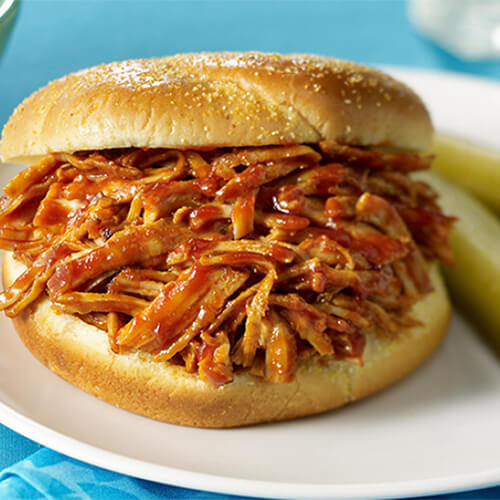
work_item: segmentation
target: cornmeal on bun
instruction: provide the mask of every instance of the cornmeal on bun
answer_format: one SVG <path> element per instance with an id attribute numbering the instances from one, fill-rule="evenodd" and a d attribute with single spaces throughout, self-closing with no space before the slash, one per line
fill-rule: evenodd
<path id="1" fill-rule="evenodd" d="M 204 427 L 229 427 L 287 419 L 323 412 L 372 394 L 411 372 L 435 350 L 445 334 L 451 309 L 435 262 L 453 262 L 448 239 L 454 218 L 442 214 L 432 187 L 411 177 L 412 172 L 429 168 L 432 158 L 421 155 L 432 138 L 432 124 L 423 102 L 408 87 L 381 72 L 356 64 L 320 56 L 249 53 L 201 53 L 101 65 L 63 77 L 34 93 L 18 107 L 5 126 L 0 144 L 2 161 L 27 161 L 30 165 L 7 184 L 0 206 L 0 248 L 6 249 L 0 307 L 11 317 L 24 344 L 50 369 L 74 385 L 114 405 L 162 421 Z"/>

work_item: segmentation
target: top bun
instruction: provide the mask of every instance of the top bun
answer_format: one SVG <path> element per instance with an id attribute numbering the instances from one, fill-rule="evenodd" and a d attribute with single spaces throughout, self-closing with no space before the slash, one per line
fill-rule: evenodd
<path id="1" fill-rule="evenodd" d="M 208 53 L 186 54 L 154 59 L 133 60 L 102 65 L 74 73 L 52 82 L 29 97 L 17 108 L 4 128 L 0 144 L 2 161 L 12 160 L 56 152 L 131 147 L 165 147 L 174 148 L 226 146 L 256 146 L 297 143 L 315 143 L 324 140 L 353 145 L 387 147 L 405 150 L 419 150 L 428 147 L 432 133 L 432 127 L 428 112 L 419 97 L 408 87 L 383 73 L 351 62 L 311 55 L 284 55 L 250 52 L 246 53 Z"/>

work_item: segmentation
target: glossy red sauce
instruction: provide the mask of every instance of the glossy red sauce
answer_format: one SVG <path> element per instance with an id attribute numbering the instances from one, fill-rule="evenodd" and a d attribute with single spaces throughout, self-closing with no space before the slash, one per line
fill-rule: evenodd
<path id="1" fill-rule="evenodd" d="M 431 190 L 402 177 L 405 172 L 428 165 L 428 159 L 325 143 L 311 147 L 299 145 L 285 147 L 218 149 L 194 152 L 163 150 L 120 150 L 54 155 L 19 175 L 6 187 L 7 196 L 0 201 L 0 246 L 17 249 L 31 266 L 0 299 L 8 314 L 16 314 L 15 301 L 44 290 L 61 306 L 87 294 L 77 311 L 91 323 L 107 329 L 115 350 L 140 349 L 153 353 L 160 362 L 174 356 L 214 386 L 231 381 L 233 368 L 252 366 L 248 351 L 236 352 L 248 336 L 247 350 L 258 349 L 254 369 L 269 381 L 286 382 L 292 379 L 300 356 L 332 354 L 340 359 L 360 360 L 365 342 L 363 333 L 385 324 L 384 316 L 378 313 L 391 300 L 387 316 L 403 313 L 430 288 L 422 255 L 449 258 L 447 240 L 452 220 L 440 213 Z M 406 297 L 401 276 L 411 281 L 418 293 Z M 315 332 L 308 343 L 300 336 L 305 325 Z M 255 317 L 265 325 L 261 337 L 255 336 Z M 103 311 L 108 306 L 115 310 L 107 325 Z M 122 273 L 122 288 L 110 284 Z M 68 245 L 57 243 L 70 236 Z M 390 266 L 399 261 L 398 272 Z"/>
<path id="2" fill-rule="evenodd" d="M 143 332 L 153 332 L 154 341 L 156 350 L 165 349 L 168 341 L 175 338 L 184 324 L 182 317 L 186 310 L 184 302 L 188 299 L 190 304 L 194 304 L 210 285 L 209 276 L 211 267 L 205 266 L 195 263 L 184 279 L 168 283 L 150 305 L 140 314 L 133 318 L 127 329 L 127 337 L 137 337 Z"/>

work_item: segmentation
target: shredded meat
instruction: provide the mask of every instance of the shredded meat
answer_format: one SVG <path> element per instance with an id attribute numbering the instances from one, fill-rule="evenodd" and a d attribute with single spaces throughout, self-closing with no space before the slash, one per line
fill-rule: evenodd
<path id="1" fill-rule="evenodd" d="M 275 383 L 292 381 L 299 361 L 315 356 L 346 360 L 360 364 L 367 335 L 396 335 L 399 327 L 412 325 L 411 306 L 431 290 L 428 272 L 429 260 L 437 258 L 449 264 L 453 261 L 448 240 L 454 219 L 441 213 L 431 187 L 410 177 L 412 171 L 428 168 L 432 158 L 404 153 L 390 153 L 323 142 L 316 147 L 305 145 L 189 151 L 138 148 L 50 155 L 19 174 L 5 188 L 5 195 L 0 201 L 0 248 L 11 250 L 28 268 L 0 297 L 0 308 L 13 317 L 46 293 L 57 310 L 72 314 L 107 332 L 111 348 L 117 353 L 139 350 L 151 353 L 155 361 L 182 364 L 206 382 L 217 385 L 230 382 L 237 371 L 244 370 Z"/>

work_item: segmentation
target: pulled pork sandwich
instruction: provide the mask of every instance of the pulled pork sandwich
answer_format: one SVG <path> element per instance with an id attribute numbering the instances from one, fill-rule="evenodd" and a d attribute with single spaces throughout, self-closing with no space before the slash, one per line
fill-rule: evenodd
<path id="1" fill-rule="evenodd" d="M 1 148 L 3 160 L 27 159 L 32 164 L 7 184 L 0 205 L 0 247 L 6 250 L 3 279 L 7 288 L 0 296 L 0 304 L 33 354 L 57 374 L 82 389 L 117 406 L 163 421 L 203 427 L 227 427 L 291 418 L 326 411 L 376 392 L 414 369 L 438 346 L 451 314 L 444 287 L 431 261 L 452 262 L 448 239 L 453 219 L 442 214 L 431 186 L 412 179 L 412 172 L 428 168 L 432 158 L 415 153 L 428 146 L 433 130 L 425 106 L 411 90 L 383 73 L 355 64 L 324 57 L 251 53 L 204 53 L 102 65 L 64 77 L 39 90 L 21 104 L 4 127 Z"/>

